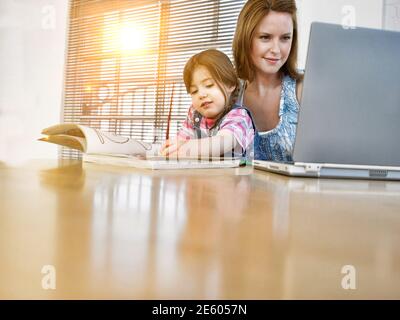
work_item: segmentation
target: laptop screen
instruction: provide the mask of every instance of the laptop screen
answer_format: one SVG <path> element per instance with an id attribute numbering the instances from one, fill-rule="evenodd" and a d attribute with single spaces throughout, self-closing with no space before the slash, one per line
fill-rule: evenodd
<path id="1" fill-rule="evenodd" d="M 297 162 L 310 162 L 367 165 L 400 166 L 400 32 L 396 32 L 363 28 L 345 29 L 342 26 L 322 23 L 312 23 L 302 96 L 293 159 Z"/>

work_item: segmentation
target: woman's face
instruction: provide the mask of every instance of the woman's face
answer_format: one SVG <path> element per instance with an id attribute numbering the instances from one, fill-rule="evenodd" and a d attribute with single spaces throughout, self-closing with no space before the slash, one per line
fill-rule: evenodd
<path id="1" fill-rule="evenodd" d="M 270 11 L 271 12 L 262 19 L 256 28 L 251 47 L 251 57 L 255 70 L 255 74 L 268 74 L 266 75 L 276 74 L 286 62 L 289 56 L 292 44 L 293 32 L 293 22 L 291 14 L 282 12 Z"/>

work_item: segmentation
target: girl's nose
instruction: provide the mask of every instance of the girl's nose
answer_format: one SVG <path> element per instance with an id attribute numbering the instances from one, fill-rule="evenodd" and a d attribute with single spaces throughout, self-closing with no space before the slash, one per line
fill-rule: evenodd
<path id="1" fill-rule="evenodd" d="M 201 98 L 205 98 L 207 95 L 208 94 L 204 91 L 206 90 L 199 90 L 199 95 Z"/>

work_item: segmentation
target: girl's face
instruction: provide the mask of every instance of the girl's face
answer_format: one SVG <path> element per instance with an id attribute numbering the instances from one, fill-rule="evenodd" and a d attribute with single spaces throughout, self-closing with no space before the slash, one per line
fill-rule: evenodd
<path id="1" fill-rule="evenodd" d="M 193 107 L 203 116 L 207 118 L 214 119 L 218 117 L 224 110 L 226 102 L 224 94 L 219 87 L 216 81 L 212 77 L 206 67 L 202 66 L 197 66 L 192 75 L 192 81 L 189 90 L 191 96 Z M 227 92 L 228 96 L 233 92 L 234 88 L 225 88 Z"/>
<path id="2" fill-rule="evenodd" d="M 266 75 L 276 74 L 286 62 L 289 56 L 292 44 L 293 30 L 293 21 L 291 15 L 287 13 L 271 11 L 260 22 L 256 28 L 251 47 L 251 57 L 255 70 L 255 74 L 268 74 Z"/>

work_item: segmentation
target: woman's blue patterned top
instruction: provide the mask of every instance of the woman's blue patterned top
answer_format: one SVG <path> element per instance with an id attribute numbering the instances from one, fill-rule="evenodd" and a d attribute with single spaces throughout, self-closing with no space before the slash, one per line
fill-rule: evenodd
<path id="1" fill-rule="evenodd" d="M 282 87 L 279 110 L 279 123 L 275 128 L 269 131 L 263 132 L 256 131 L 254 141 L 254 159 L 284 162 L 288 162 L 292 161 L 293 149 L 298 119 L 299 105 L 296 94 L 296 81 L 289 76 L 285 75 L 282 81 Z M 244 107 L 243 100 L 245 88 L 245 82 L 242 82 L 241 88 L 237 102 L 240 105 Z"/>

